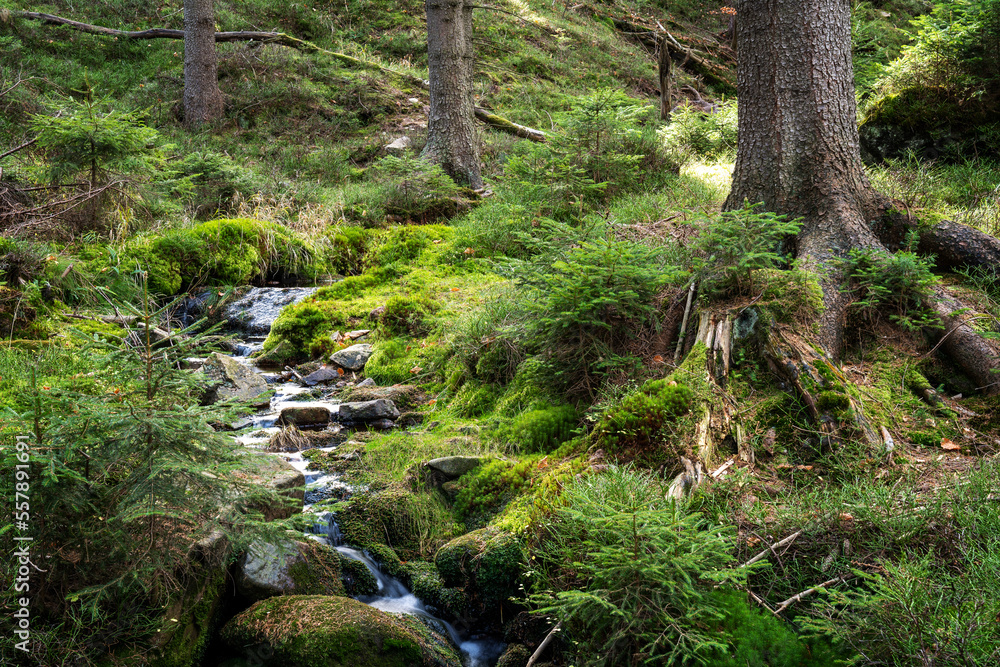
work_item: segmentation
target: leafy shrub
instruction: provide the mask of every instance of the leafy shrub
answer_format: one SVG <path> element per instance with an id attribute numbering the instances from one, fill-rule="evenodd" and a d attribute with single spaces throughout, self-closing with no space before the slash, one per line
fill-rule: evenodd
<path id="1" fill-rule="evenodd" d="M 706 296 L 724 297 L 732 294 L 749 295 L 757 289 L 754 272 L 761 269 L 777 268 L 788 260 L 782 250 L 787 239 L 798 233 L 801 223 L 797 220 L 787 221 L 786 216 L 778 215 L 768 211 L 758 212 L 759 204 L 744 203 L 743 209 L 725 212 L 701 226 L 697 247 L 702 256 L 697 269 L 701 293 Z"/>
<path id="2" fill-rule="evenodd" d="M 851 306 L 859 310 L 866 318 L 875 319 L 888 312 L 889 320 L 910 331 L 929 326 L 938 326 L 939 322 L 929 305 L 933 297 L 933 288 L 940 282 L 930 269 L 933 260 L 926 259 L 908 251 L 902 251 L 892 254 L 879 250 L 852 250 L 845 264 L 851 284 L 847 291 L 851 291 L 858 299 Z"/>
<path id="3" fill-rule="evenodd" d="M 226 155 L 210 151 L 195 151 L 186 155 L 172 166 L 180 175 L 189 179 L 193 187 L 188 205 L 194 212 L 194 217 L 202 218 L 218 215 L 229 211 L 237 195 L 259 190 L 252 171 L 238 164 Z"/>
<path id="4" fill-rule="evenodd" d="M 544 538 L 534 553 L 531 602 L 538 605 L 537 613 L 550 614 L 562 622 L 569 637 L 577 644 L 577 657 L 588 665 L 629 665 L 637 655 L 650 664 L 711 664 L 710 659 L 726 648 L 725 639 L 708 628 L 726 616 L 725 603 L 715 592 L 717 587 L 740 582 L 746 575 L 746 568 L 731 569 L 733 540 L 732 528 L 712 524 L 665 497 L 664 484 L 651 474 L 613 466 L 606 473 L 569 481 L 564 490 L 561 504 L 553 508 Z"/>
<path id="5" fill-rule="evenodd" d="M 899 157 L 906 150 L 915 146 L 928 158 L 945 157 L 957 160 L 970 153 L 981 155 L 1000 151 L 1000 138 L 996 131 L 996 121 L 1000 100 L 996 93 L 1000 75 L 1000 3 L 996 0 L 954 0 L 934 4 L 933 9 L 914 20 L 918 32 L 912 44 L 903 47 L 902 55 L 886 67 L 884 76 L 875 86 L 876 93 L 862 112 L 862 143 L 874 147 L 878 158 Z M 884 143 L 879 125 L 901 128 L 903 137 L 918 137 L 917 142 L 901 141 Z"/>
<path id="6" fill-rule="evenodd" d="M 14 445 L 0 451 L 0 466 L 13 471 L 16 463 L 26 464 L 26 474 L 47 492 L 32 497 L 32 510 L 46 519 L 34 525 L 34 538 L 54 549 L 44 569 L 32 574 L 32 629 L 57 628 L 62 636 L 82 636 L 80 661 L 90 663 L 106 656 L 108 645 L 149 638 L 150 622 L 162 616 L 166 602 L 206 574 L 188 555 L 188 547 L 219 529 L 236 552 L 255 539 L 267 539 L 258 507 L 282 507 L 278 493 L 254 484 L 256 463 L 234 440 L 217 434 L 207 421 L 221 418 L 216 408 L 190 407 L 191 399 L 203 388 L 197 376 L 181 369 L 181 360 L 205 349 L 205 333 L 163 348 L 120 346 L 120 340 L 89 340 L 71 353 L 61 350 L 32 356 L 29 366 L 12 375 L 9 352 L 0 357 L 5 383 L 19 389 L 5 405 L 9 412 L 0 423 L 3 438 L 30 434 L 28 450 L 19 462 Z M 166 316 L 166 311 L 117 305 L 149 329 Z M 10 642 L 0 648 L 0 662 L 18 664 Z M 0 482 L 6 493 L 14 494 L 14 475 Z M 209 549 L 200 552 L 207 560 L 222 556 Z M 222 564 L 210 560 L 203 567 L 216 568 Z"/>
<path id="7" fill-rule="evenodd" d="M 533 214 L 562 220 L 581 215 L 588 204 L 606 200 L 618 194 L 659 183 L 678 170 L 655 136 L 656 112 L 652 105 L 637 102 L 619 91 L 601 90 L 584 98 L 561 119 L 563 132 L 555 133 L 548 143 L 518 146 L 505 165 L 506 178 L 519 192 L 521 201 L 530 202 Z"/>
<path id="8" fill-rule="evenodd" d="M 570 405 L 557 405 L 550 407 L 530 410 L 519 415 L 510 426 L 508 436 L 524 453 L 549 452 L 571 438 L 578 423 L 578 412 Z"/>
<path id="9" fill-rule="evenodd" d="M 686 163 L 696 159 L 715 160 L 731 160 L 735 158 L 737 143 L 738 114 L 736 100 L 720 102 L 715 113 L 708 114 L 690 106 L 682 105 L 672 113 L 670 123 L 659 132 L 666 151 L 677 162 Z"/>
<path id="10" fill-rule="evenodd" d="M 877 527 L 893 536 L 893 551 L 903 550 L 897 557 L 876 558 L 876 568 L 855 571 L 861 578 L 860 584 L 849 589 L 829 589 L 808 625 L 811 630 L 826 634 L 854 649 L 869 662 L 903 667 L 917 667 L 930 661 L 942 665 L 995 665 L 1000 658 L 1000 646 L 997 642 L 997 618 L 1000 613 L 1000 580 L 994 575 L 1000 565 L 1000 517 L 991 503 L 980 502 L 997 492 L 997 465 L 990 462 L 954 483 L 938 489 L 931 498 L 923 493 L 910 495 L 906 511 L 876 512 L 881 518 Z M 895 504 L 902 494 L 896 487 L 886 502 Z"/>

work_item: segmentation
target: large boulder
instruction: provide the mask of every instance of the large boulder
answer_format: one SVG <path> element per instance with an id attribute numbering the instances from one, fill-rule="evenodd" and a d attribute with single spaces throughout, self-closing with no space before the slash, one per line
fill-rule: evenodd
<path id="1" fill-rule="evenodd" d="M 226 564 L 230 550 L 230 542 L 220 531 L 216 531 L 192 545 L 188 552 L 188 563 L 181 580 L 182 588 L 169 597 L 160 617 L 159 629 L 150 639 L 152 650 L 147 662 L 153 667 L 174 667 L 200 664 L 212 637 L 223 619 L 228 578 Z"/>
<path id="2" fill-rule="evenodd" d="M 331 355 L 330 360 L 334 365 L 341 367 L 347 370 L 356 371 L 362 370 L 373 352 L 372 345 L 363 343 L 353 345 L 335 352 Z"/>
<path id="3" fill-rule="evenodd" d="M 400 412 L 392 401 L 384 399 L 379 399 L 371 401 L 344 403 L 339 406 L 339 422 L 373 422 L 384 419 L 388 419 L 394 421 L 399 418 Z"/>
<path id="4" fill-rule="evenodd" d="M 461 661 L 456 651 L 445 638 L 429 629 L 415 616 L 389 614 L 349 598 L 329 596 L 280 596 L 258 602 L 232 619 L 222 630 L 222 638 L 233 650 L 240 651 L 249 646 L 265 645 L 270 649 L 258 655 L 261 664 L 285 667 L 399 667 L 406 666 L 461 667 Z"/>
<path id="5" fill-rule="evenodd" d="M 204 375 L 208 381 L 202 401 L 205 404 L 213 404 L 220 401 L 231 399 L 243 401 L 259 400 L 263 395 L 271 391 L 266 382 L 255 372 L 232 357 L 218 353 L 213 353 L 204 362 L 198 372 Z"/>
<path id="6" fill-rule="evenodd" d="M 237 588 L 240 594 L 252 601 L 260 600 L 279 595 L 343 595 L 345 591 L 341 578 L 341 560 L 337 551 L 317 542 L 296 542 L 286 540 L 276 543 L 257 541 L 252 543 L 240 561 Z"/>

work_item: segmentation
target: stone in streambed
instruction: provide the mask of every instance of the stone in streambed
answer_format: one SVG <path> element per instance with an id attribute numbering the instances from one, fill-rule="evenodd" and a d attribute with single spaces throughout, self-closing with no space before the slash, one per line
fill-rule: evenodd
<path id="1" fill-rule="evenodd" d="M 339 406 L 339 422 L 375 422 L 379 420 L 386 419 L 394 421 L 399 418 L 400 412 L 392 401 L 385 399 L 379 399 L 371 401 L 344 403 Z"/>
<path id="2" fill-rule="evenodd" d="M 451 456 L 434 459 L 429 461 L 424 465 L 441 473 L 450 478 L 457 478 L 479 466 L 482 462 L 481 458 L 468 456 Z"/>
<path id="3" fill-rule="evenodd" d="M 223 400 L 234 399 L 245 401 L 257 399 L 271 390 L 265 381 L 255 372 L 232 357 L 218 353 L 213 353 L 204 362 L 200 369 L 196 372 L 205 376 L 208 380 L 205 394 L 202 400 L 203 404 L 210 405 Z"/>
<path id="4" fill-rule="evenodd" d="M 326 424 L 331 421 L 331 413 L 328 407 L 320 405 L 305 405 L 303 406 L 289 406 L 282 409 L 278 422 L 285 425 L 307 426 L 312 425 Z"/>
<path id="5" fill-rule="evenodd" d="M 334 380 L 338 380 L 343 376 L 335 368 L 323 367 L 311 373 L 304 378 L 304 384 L 311 387 L 321 383 L 326 383 Z"/>
<path id="6" fill-rule="evenodd" d="M 330 360 L 334 365 L 341 367 L 347 370 L 356 371 L 362 370 L 372 354 L 373 350 L 372 345 L 364 343 L 351 346 L 335 352 L 331 355 Z"/>

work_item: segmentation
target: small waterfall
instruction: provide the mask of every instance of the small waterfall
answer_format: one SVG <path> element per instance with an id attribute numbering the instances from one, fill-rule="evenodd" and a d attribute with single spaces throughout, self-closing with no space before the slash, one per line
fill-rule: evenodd
<path id="1" fill-rule="evenodd" d="M 311 287 L 283 288 L 263 288 L 253 287 L 243 296 L 227 306 L 224 312 L 229 324 L 233 329 L 251 336 L 266 336 L 269 332 L 272 324 L 284 307 L 300 301 L 315 292 L 317 288 Z"/>
<path id="2" fill-rule="evenodd" d="M 494 639 L 477 639 L 462 636 L 452 624 L 433 615 L 419 598 L 409 591 L 403 583 L 388 574 L 364 552 L 344 545 L 342 535 L 332 512 L 324 512 L 316 516 L 311 532 L 321 536 L 323 541 L 335 547 L 338 552 L 351 559 L 364 563 L 377 581 L 378 594 L 370 596 L 358 596 L 359 600 L 382 611 L 419 616 L 440 634 L 447 635 L 460 650 L 464 667 L 484 667 L 494 664 L 506 645 Z"/>

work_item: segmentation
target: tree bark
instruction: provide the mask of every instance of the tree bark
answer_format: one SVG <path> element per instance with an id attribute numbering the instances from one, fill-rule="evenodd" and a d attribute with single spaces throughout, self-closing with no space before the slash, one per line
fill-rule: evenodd
<path id="1" fill-rule="evenodd" d="M 658 62 L 658 74 L 660 89 L 660 116 L 661 120 L 669 120 L 673 106 L 672 103 L 672 60 L 669 53 L 669 49 L 665 41 L 661 41 Z"/>
<path id="2" fill-rule="evenodd" d="M 184 0 L 184 122 L 187 127 L 194 128 L 221 118 L 223 111 L 223 99 L 218 85 L 217 58 L 215 47 L 215 28 L 213 0 Z"/>
<path id="3" fill-rule="evenodd" d="M 833 355 L 838 354 L 842 343 L 844 316 L 849 297 L 840 291 L 842 277 L 834 262 L 856 248 L 883 247 L 868 224 L 880 214 L 884 199 L 869 186 L 860 158 L 851 56 L 850 11 L 848 0 L 739 0 L 736 27 L 740 46 L 737 71 L 740 106 L 738 149 L 732 189 L 724 207 L 729 210 L 741 207 L 744 201 L 763 202 L 768 210 L 803 219 L 803 227 L 797 239 L 796 254 L 809 268 L 824 270 L 823 288 L 825 309 L 821 322 L 820 342 Z"/>
<path id="4" fill-rule="evenodd" d="M 458 183 L 477 190 L 483 187 L 478 142 L 474 122 L 473 81 L 474 61 L 472 43 L 472 5 L 463 0 L 425 0 L 428 32 L 428 61 L 430 98 L 427 143 L 423 152 L 424 157 L 439 164 Z"/>

